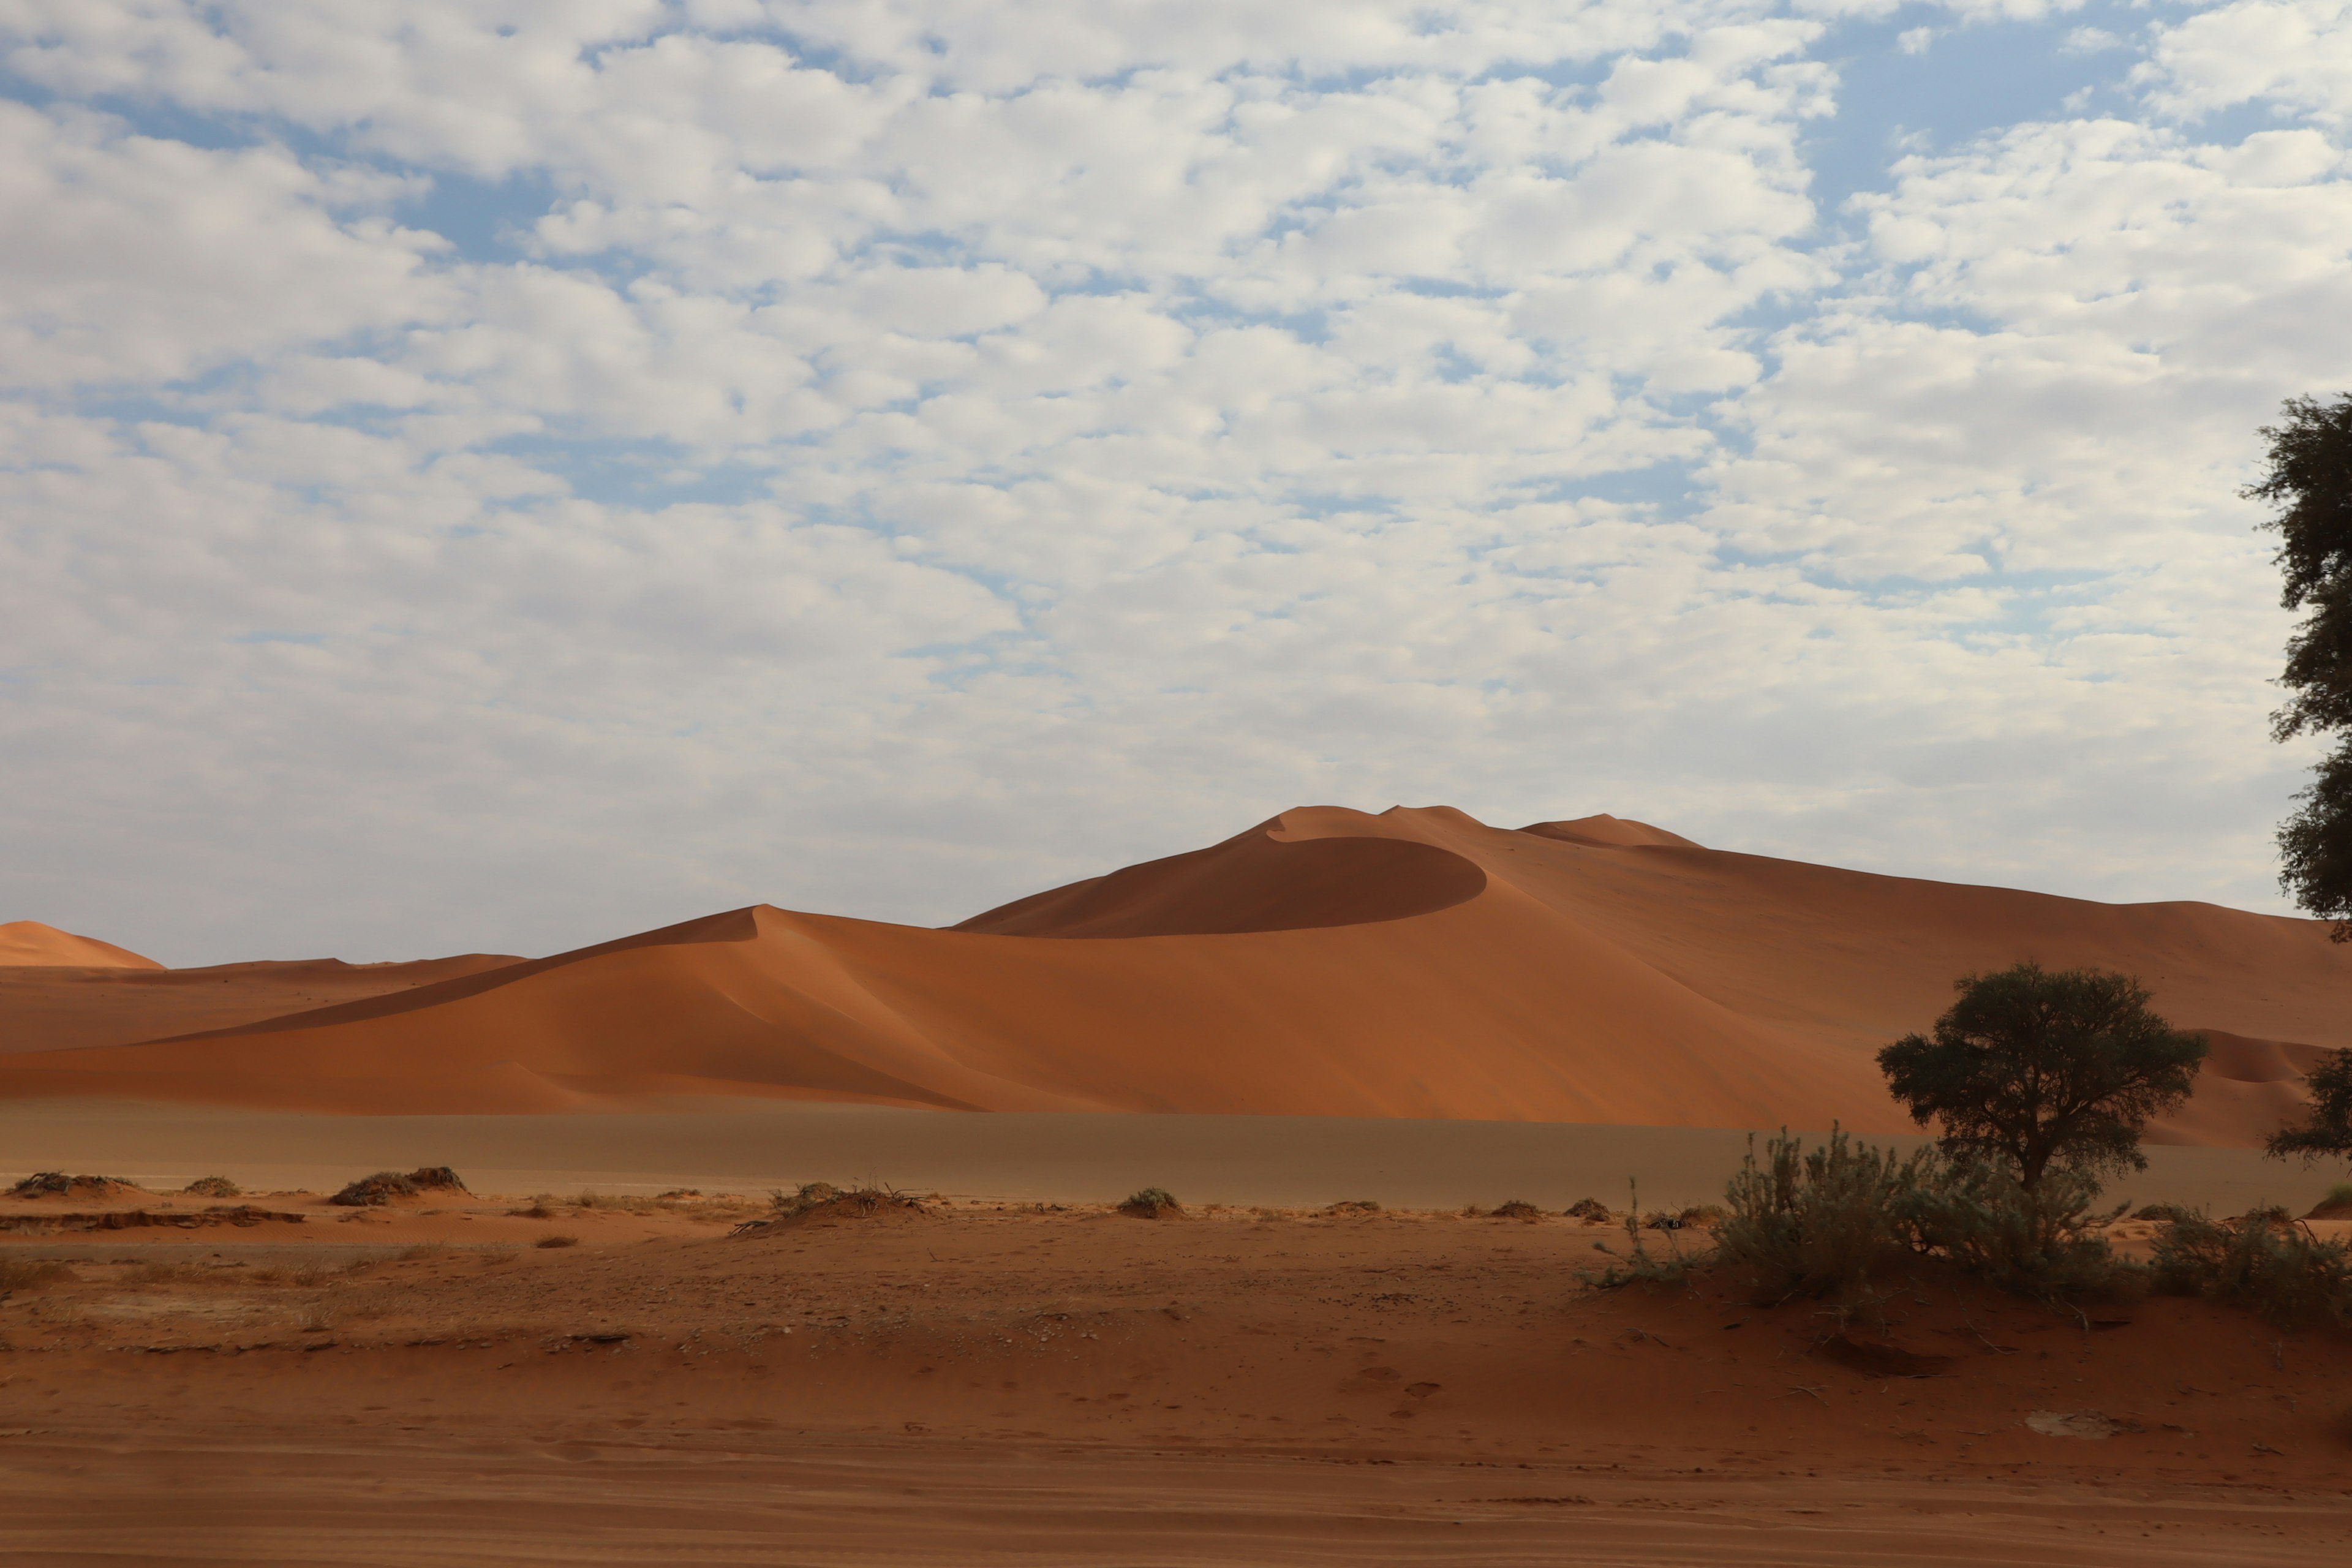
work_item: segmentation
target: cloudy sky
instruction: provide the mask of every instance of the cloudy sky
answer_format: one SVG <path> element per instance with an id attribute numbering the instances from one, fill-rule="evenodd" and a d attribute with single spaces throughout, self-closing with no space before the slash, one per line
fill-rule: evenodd
<path id="1" fill-rule="evenodd" d="M 1294 804 L 1452 804 L 1500 825 L 1610 810 L 1731 848 L 2106 899 L 2198 898 L 2279 910 L 2270 837 L 2312 754 L 2266 741 L 2285 618 L 2245 482 L 2280 398 L 2352 385 L 2352 2 L 1743 0 L 0 0 L 0 919 L 39 918 L 180 962 L 557 949 L 753 900 L 929 924 L 1114 865 L 1200 846 Z"/>

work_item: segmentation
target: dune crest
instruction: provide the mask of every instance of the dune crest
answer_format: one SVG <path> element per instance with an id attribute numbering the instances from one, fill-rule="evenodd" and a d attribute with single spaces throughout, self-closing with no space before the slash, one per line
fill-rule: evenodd
<path id="1" fill-rule="evenodd" d="M 2215 1053 L 2191 1107 L 2156 1131 L 2174 1142 L 2250 1144 L 2291 1112 L 2315 1052 L 2347 1043 L 2352 958 L 2320 924 L 2185 902 L 2123 906 L 1882 876 L 1708 849 L 1649 825 L 1603 816 L 1499 830 L 1446 806 L 1363 813 L 1328 805 L 1287 811 L 1220 844 L 1058 888 L 934 931 L 753 906 L 532 962 L 486 961 L 339 1005 L 148 1044 L 0 1053 L 0 1098 L 56 1095 L 180 1100 L 328 1111 L 531 1111 L 638 1107 L 677 1096 L 788 1097 L 966 1110 L 1285 1113 L 1745 1128 L 1843 1124 L 1870 1134 L 1913 1130 L 1885 1095 L 1874 1052 L 1943 1011 L 1957 975 L 2032 957 L 2057 967 L 2092 963 L 2140 974 L 2169 1017 L 2213 1031 Z"/>
<path id="2" fill-rule="evenodd" d="M 160 970 L 165 967 L 155 961 L 103 941 L 68 932 L 30 920 L 0 923 L 0 967 L 70 967 Z"/>

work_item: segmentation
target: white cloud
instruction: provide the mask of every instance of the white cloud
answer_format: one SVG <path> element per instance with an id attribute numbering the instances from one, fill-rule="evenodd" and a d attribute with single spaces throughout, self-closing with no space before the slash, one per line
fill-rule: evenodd
<path id="1" fill-rule="evenodd" d="M 2331 375 L 2347 231 L 2326 70 L 2247 39 L 2325 34 L 2325 7 L 2228 6 L 2150 35 L 2150 121 L 2266 97 L 2302 119 L 2227 145 L 2132 120 L 2033 122 L 1887 168 L 1849 244 L 1816 205 L 1809 161 L 1840 132 L 1837 21 L 1892 5 L 1528 3 L 814 3 L 0 0 L 0 62 L 32 91 L 0 106 L 0 349 L 23 398 L 0 406 L 0 895 L 21 911 L 184 958 L 244 956 L 329 937 L 358 956 L 450 946 L 551 947 L 752 898 L 939 921 L 1107 862 L 1188 847 L 1295 800 L 1451 800 L 1506 820 L 1609 808 L 1752 847 L 2137 896 L 2266 897 L 2262 838 L 2294 764 L 2260 735 L 2281 620 L 2235 485 L 2268 406 Z M 1949 5 L 1922 30 L 2006 19 L 2062 49 L 2073 5 Z"/>

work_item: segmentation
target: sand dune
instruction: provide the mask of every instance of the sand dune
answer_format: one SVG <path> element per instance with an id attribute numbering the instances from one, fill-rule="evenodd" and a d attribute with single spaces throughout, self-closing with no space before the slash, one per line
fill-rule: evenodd
<path id="1" fill-rule="evenodd" d="M 472 954 L 411 963 L 349 963 L 335 959 L 247 963 L 190 969 L 0 966 L 0 1053 L 125 1044 L 197 1032 L 253 1026 L 277 1017 L 433 983 L 520 962 L 509 956 Z"/>
<path id="2" fill-rule="evenodd" d="M 0 923 L 0 967 L 67 967 L 157 970 L 164 967 L 153 960 L 96 939 L 72 934 L 32 920 Z"/>
<path id="3" fill-rule="evenodd" d="M 1848 1125 L 1880 1133 L 1906 1130 L 1870 1058 L 1879 1044 L 1933 1020 L 1958 973 L 2029 957 L 2137 972 L 2178 1024 L 2225 1032 L 2200 1101 L 2161 1135 L 2185 1142 L 2248 1143 L 2286 1111 L 2314 1050 L 2343 1044 L 2352 952 L 2328 943 L 2324 925 L 2185 902 L 2124 906 L 1884 877 L 1710 850 L 1649 826 L 1606 816 L 1498 830 L 1447 807 L 1368 814 L 1318 806 L 1287 812 L 1217 846 L 1042 893 L 939 931 L 753 907 L 535 962 L 511 963 L 318 1010 L 157 1043 L 0 1055 L 0 1097 L 97 1095 L 352 1112 L 487 1112 L 628 1108 L 678 1095 L 791 1097 L 978 1110 L 1230 1112 L 1546 1121 L 1673 1126 Z"/>

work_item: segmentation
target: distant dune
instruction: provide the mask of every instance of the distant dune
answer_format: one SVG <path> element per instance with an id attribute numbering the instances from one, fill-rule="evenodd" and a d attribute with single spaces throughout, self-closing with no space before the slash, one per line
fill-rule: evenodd
<path id="1" fill-rule="evenodd" d="M 1877 1047 L 1940 1013 L 1957 975 L 2026 958 L 2136 972 L 2178 1025 L 2216 1031 L 2214 1059 L 2195 1103 L 2159 1135 L 2173 1142 L 2244 1145 L 2286 1115 L 2318 1050 L 2351 1043 L 2352 952 L 2330 943 L 2324 925 L 2189 902 L 2112 906 L 2023 892 L 1897 879 L 1706 849 L 1654 826 L 1605 816 L 1497 830 L 1443 806 L 1381 814 L 1318 806 L 1290 811 L 1216 846 L 1047 891 L 935 931 L 756 906 L 535 962 L 506 963 L 324 1008 L 150 1043 L 0 1054 L 0 1097 L 88 1095 L 351 1112 L 504 1112 L 644 1106 L 675 1096 L 790 1097 L 977 1110 L 1246 1112 L 1733 1127 L 1846 1125 L 1875 1133 L 1907 1130 L 1870 1058 Z"/>
<path id="2" fill-rule="evenodd" d="M 164 967 L 152 960 L 104 942 L 67 932 L 32 920 L 0 923 L 0 967 L 53 967 L 114 968 L 156 970 Z"/>

